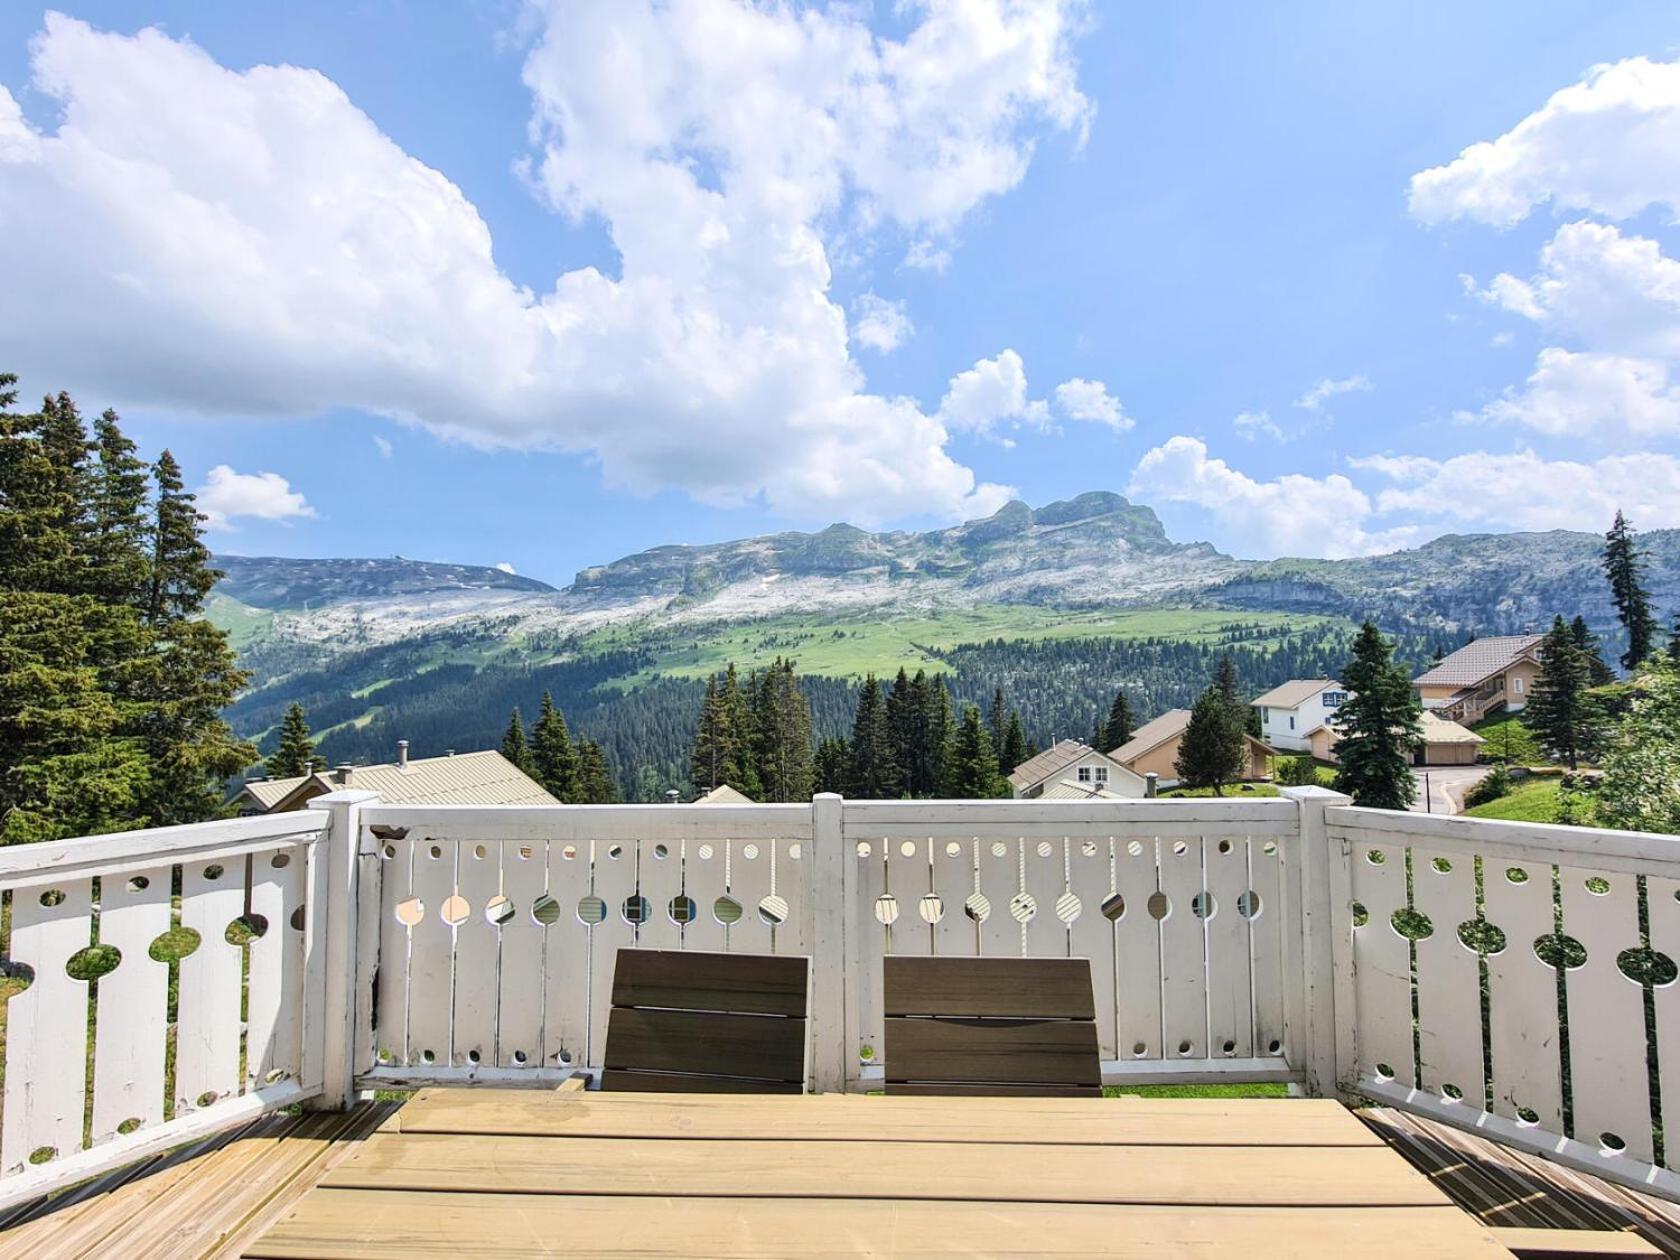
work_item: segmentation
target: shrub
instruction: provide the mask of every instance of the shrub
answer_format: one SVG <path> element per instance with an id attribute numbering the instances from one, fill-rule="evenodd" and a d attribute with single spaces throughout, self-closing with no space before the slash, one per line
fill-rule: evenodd
<path id="1" fill-rule="evenodd" d="M 1316 762 L 1309 756 L 1294 756 L 1280 759 L 1277 766 L 1277 777 L 1279 784 L 1287 786 L 1303 786 L 1316 785 L 1318 780 Z"/>
<path id="2" fill-rule="evenodd" d="M 1491 770 L 1467 790 L 1464 797 L 1465 807 L 1473 807 L 1491 802 L 1509 794 L 1511 790 L 1510 774 L 1504 764 L 1495 764 Z"/>

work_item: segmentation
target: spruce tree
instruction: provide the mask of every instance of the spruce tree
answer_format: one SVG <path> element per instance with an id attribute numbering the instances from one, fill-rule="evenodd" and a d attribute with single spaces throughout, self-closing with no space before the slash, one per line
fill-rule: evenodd
<path id="1" fill-rule="evenodd" d="M 991 741 L 988 725 L 982 722 L 979 709 L 973 705 L 965 705 L 952 742 L 948 769 L 946 794 L 954 798 L 977 799 L 997 797 L 1006 794 L 1007 788 L 997 771 L 997 760 Z"/>
<path id="2" fill-rule="evenodd" d="M 1651 653 L 1657 628 L 1648 593 L 1644 585 L 1644 561 L 1632 526 L 1618 509 L 1612 527 L 1606 536 L 1603 564 L 1620 620 L 1627 634 L 1628 647 L 1621 660 L 1625 668 L 1632 670 Z"/>
<path id="3" fill-rule="evenodd" d="M 1217 682 L 1205 689 L 1194 705 L 1175 760 L 1175 771 L 1182 785 L 1192 788 L 1212 788 L 1215 795 L 1223 795 L 1223 786 L 1241 778 L 1244 748 L 1243 731 L 1226 695 Z"/>
<path id="4" fill-rule="evenodd" d="M 815 791 L 821 793 L 845 793 L 849 784 L 850 766 L 850 750 L 845 740 L 838 737 L 827 737 L 820 741 L 815 751 L 814 762 Z"/>
<path id="5" fill-rule="evenodd" d="M 746 684 L 742 683 L 735 665 L 732 661 L 727 667 L 721 689 L 721 701 L 724 714 L 727 746 L 733 750 L 733 762 L 726 765 L 725 782 L 755 800 L 763 800 L 762 779 L 756 760 L 757 734 L 755 728 L 751 693 L 754 689 L 751 678 Z"/>
<path id="6" fill-rule="evenodd" d="M 1523 721 L 1553 757 L 1566 761 L 1572 771 L 1578 767 L 1580 758 L 1596 746 L 1602 716 L 1589 690 L 1592 685 L 1591 671 L 1587 656 L 1560 615 L 1540 645 L 1540 670 L 1529 702 L 1522 713 Z"/>
<path id="7" fill-rule="evenodd" d="M 270 777 L 277 779 L 299 777 L 312 773 L 316 765 L 316 752 L 305 712 L 301 704 L 294 701 L 287 709 L 281 723 L 278 744 L 268 758 L 265 767 Z"/>
<path id="8" fill-rule="evenodd" d="M 951 796 L 949 784 L 949 768 L 953 755 L 955 735 L 955 723 L 948 684 L 943 674 L 935 674 L 929 691 L 926 743 L 928 756 L 929 794 Z"/>
<path id="9" fill-rule="evenodd" d="M 987 730 L 995 754 L 1000 753 L 1005 740 L 1007 720 L 1007 711 L 1003 689 L 999 686 L 994 692 L 986 717 Z"/>
<path id="10" fill-rule="evenodd" d="M 1339 765 L 1335 788 L 1351 796 L 1356 804 L 1394 810 L 1406 810 L 1415 796 L 1415 781 L 1410 768 L 1412 753 L 1421 740 L 1420 705 L 1407 672 L 1393 661 L 1391 645 L 1368 620 L 1355 639 L 1352 658 L 1339 677 L 1350 695 L 1329 721 L 1340 735 L 1336 748 Z"/>
<path id="11" fill-rule="evenodd" d="M 1094 747 L 1103 752 L 1110 752 L 1131 740 L 1135 722 L 1129 700 L 1124 690 L 1120 689 L 1116 693 L 1106 721 L 1103 726 L 1101 741 Z"/>
<path id="12" fill-rule="evenodd" d="M 814 784 L 809 703 L 799 688 L 793 661 L 778 657 L 758 681 L 755 710 L 757 760 L 764 801 L 786 803 L 810 799 Z"/>
<path id="13" fill-rule="evenodd" d="M 89 591 L 104 602 L 143 608 L 148 588 L 151 521 L 147 520 L 148 498 L 148 468 L 137 454 L 137 446 L 123 433 L 116 413 L 108 408 L 94 423 L 94 442 L 97 453 L 89 527 Z"/>
<path id="14" fill-rule="evenodd" d="M 542 695 L 538 719 L 532 727 L 530 742 L 530 761 L 533 775 L 549 794 L 568 804 L 576 798 L 578 763 L 564 716 L 554 705 L 550 692 L 545 690 Z"/>
<path id="15" fill-rule="evenodd" d="M 608 769 L 603 749 L 595 740 L 584 739 L 577 744 L 574 804 L 615 804 L 619 799 L 616 785 Z"/>
<path id="16" fill-rule="evenodd" d="M 200 614 L 206 596 L 222 574 L 211 566 L 212 556 L 200 537 L 205 517 L 197 511 L 193 495 L 185 491 L 181 470 L 170 452 L 165 449 L 152 470 L 156 486 L 155 516 L 151 539 L 153 554 L 146 610 L 146 621 L 154 628 Z"/>
<path id="17" fill-rule="evenodd" d="M 695 785 L 705 792 L 740 778 L 731 716 L 719 678 L 713 673 L 708 679 L 691 746 L 690 757 L 690 776 Z"/>
<path id="18" fill-rule="evenodd" d="M 530 773 L 530 751 L 520 711 L 516 704 L 512 711 L 500 747 L 501 754 L 515 766 L 525 772 Z"/>
<path id="19" fill-rule="evenodd" d="M 893 799 L 900 795 L 903 787 L 897 776 L 897 764 L 893 754 L 892 737 L 882 690 L 874 674 L 869 673 L 860 689 L 850 743 L 851 761 L 848 795 L 860 799 Z"/>
<path id="20" fill-rule="evenodd" d="M 1615 680 L 1614 672 L 1603 659 L 1599 639 L 1590 629 L 1584 617 L 1577 613 L 1570 626 L 1571 636 L 1575 645 L 1585 656 L 1592 685 L 1596 687 L 1607 685 Z"/>
<path id="21" fill-rule="evenodd" d="M 884 702 L 891 741 L 891 753 L 895 766 L 894 776 L 904 793 L 914 796 L 914 766 L 919 741 L 917 712 L 907 671 L 901 666 L 893 683 L 885 692 Z"/>
<path id="22" fill-rule="evenodd" d="M 937 791 L 939 752 L 933 733 L 934 713 L 933 707 L 934 691 L 924 670 L 919 669 L 909 684 L 909 747 L 905 760 L 907 773 L 905 789 L 913 797 L 929 797 Z"/>
<path id="23" fill-rule="evenodd" d="M 999 771 L 1002 776 L 1007 777 L 1027 758 L 1027 744 L 1019 712 L 1011 709 L 1005 731 L 1004 742 L 999 758 Z"/>

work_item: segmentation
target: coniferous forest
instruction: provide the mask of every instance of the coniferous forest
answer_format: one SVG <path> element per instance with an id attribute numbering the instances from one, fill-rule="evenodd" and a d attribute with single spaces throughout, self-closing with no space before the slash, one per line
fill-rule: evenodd
<path id="1" fill-rule="evenodd" d="M 111 410 L 87 423 L 66 393 L 44 399 L 38 412 L 18 412 L 14 377 L 0 374 L 0 841 L 11 843 L 205 820 L 222 810 L 225 781 L 253 762 L 256 748 L 238 739 L 222 715 L 246 680 L 223 633 L 199 616 L 217 576 L 201 538 L 202 518 L 168 450 L 147 462 Z"/>

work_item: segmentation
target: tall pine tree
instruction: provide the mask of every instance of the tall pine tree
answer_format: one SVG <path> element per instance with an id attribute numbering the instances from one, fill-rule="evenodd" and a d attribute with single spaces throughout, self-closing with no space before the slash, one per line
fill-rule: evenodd
<path id="1" fill-rule="evenodd" d="M 979 709 L 973 705 L 965 705 L 953 737 L 947 770 L 945 794 L 951 797 L 981 799 L 1001 796 L 1007 794 L 1007 786 L 998 774 L 996 753 L 992 745 L 988 724 L 982 722 Z"/>
<path id="2" fill-rule="evenodd" d="M 299 777 L 312 773 L 316 767 L 316 753 L 306 715 L 301 703 L 293 702 L 288 708 L 282 720 L 278 742 L 273 753 L 267 758 L 265 768 L 270 777 L 277 779 Z"/>
<path id="3" fill-rule="evenodd" d="M 616 786 L 608 768 L 602 747 L 593 740 L 584 739 L 577 744 L 577 767 L 575 777 L 574 804 L 615 804 L 619 798 Z"/>
<path id="4" fill-rule="evenodd" d="M 1605 685 L 1614 681 L 1616 675 L 1603 658 L 1599 639 L 1590 629 L 1584 617 L 1577 613 L 1570 626 L 1571 637 L 1575 645 L 1583 654 L 1586 660 L 1592 685 L 1596 687 Z"/>
<path id="5" fill-rule="evenodd" d="M 1096 746 L 1102 752 L 1111 752 L 1131 739 L 1135 721 L 1129 700 L 1124 689 L 1119 689 L 1116 694 L 1102 729 L 1102 738 Z"/>
<path id="6" fill-rule="evenodd" d="M 1196 702 L 1181 740 L 1174 768 L 1181 783 L 1188 788 L 1211 788 L 1215 795 L 1222 795 L 1224 786 L 1240 778 L 1244 759 L 1243 729 L 1223 689 L 1216 681 L 1203 692 Z"/>
<path id="7" fill-rule="evenodd" d="M 873 673 L 867 675 L 859 694 L 850 744 L 851 770 L 847 794 L 858 799 L 896 799 L 902 792 L 885 699 L 878 681 Z"/>
<path id="8" fill-rule="evenodd" d="M 1340 763 L 1334 786 L 1352 797 L 1356 804 L 1392 810 L 1407 810 L 1415 795 L 1415 781 L 1410 768 L 1412 753 L 1421 740 L 1420 705 L 1407 671 L 1394 662 L 1391 645 L 1368 620 L 1355 640 L 1352 658 L 1339 676 L 1350 695 L 1329 721 L 1340 737 L 1335 749 Z"/>
<path id="9" fill-rule="evenodd" d="M 563 802 L 572 802 L 577 796 L 577 759 L 565 718 L 554 704 L 551 693 L 545 690 L 542 694 L 538 718 L 531 729 L 530 748 L 530 762 L 533 775 L 551 795 Z"/>
<path id="10" fill-rule="evenodd" d="M 1620 619 L 1628 637 L 1628 647 L 1621 659 L 1625 668 L 1632 670 L 1651 653 L 1657 629 L 1648 592 L 1644 584 L 1644 561 L 1632 526 L 1618 509 L 1612 527 L 1607 534 L 1603 558 L 1604 569 Z"/>
<path id="11" fill-rule="evenodd" d="M 510 762 L 523 771 L 530 773 L 530 751 L 520 711 L 517 704 L 512 710 L 500 747 L 501 754 Z"/>
<path id="12" fill-rule="evenodd" d="M 758 681 L 755 711 L 757 742 L 757 761 L 763 794 L 766 801 L 787 803 L 808 800 L 813 793 L 814 775 L 809 704 L 798 685 L 793 661 L 778 657 Z"/>
<path id="13" fill-rule="evenodd" d="M 1565 761 L 1572 770 L 1577 768 L 1581 757 L 1597 745 L 1601 713 L 1589 692 L 1592 682 L 1589 660 L 1560 614 L 1540 645 L 1540 670 L 1529 701 L 1522 714 L 1523 721 L 1552 756 Z"/>

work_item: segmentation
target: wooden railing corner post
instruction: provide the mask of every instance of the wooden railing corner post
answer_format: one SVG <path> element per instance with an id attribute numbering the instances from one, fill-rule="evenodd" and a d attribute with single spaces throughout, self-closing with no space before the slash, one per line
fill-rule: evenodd
<path id="1" fill-rule="evenodd" d="M 1296 803 L 1299 820 L 1299 860 L 1293 864 L 1299 883 L 1292 889 L 1298 908 L 1298 925 L 1291 925 L 1291 933 L 1298 933 L 1299 966 L 1291 968 L 1293 1024 L 1291 1036 L 1307 1092 L 1316 1097 L 1338 1096 L 1338 1065 L 1352 1043 L 1354 1011 L 1350 1002 L 1338 1003 L 1337 954 L 1334 919 L 1335 888 L 1347 886 L 1347 863 L 1338 846 L 1333 850 L 1326 826 L 1327 809 L 1351 803 L 1349 796 L 1317 786 L 1282 787 L 1280 794 Z"/>
<path id="2" fill-rule="evenodd" d="M 846 1089 L 847 997 L 849 962 L 847 943 L 848 868 L 843 849 L 843 800 L 837 793 L 821 793 L 812 799 L 811 843 L 812 851 L 811 907 L 814 920 L 811 1001 L 811 1077 L 808 1085 L 813 1092 L 842 1092 Z"/>
<path id="3" fill-rule="evenodd" d="M 313 868 L 306 914 L 306 973 L 320 999 L 307 1005 L 318 1010 L 318 1020 L 305 1022 L 305 1054 L 319 1053 L 321 1092 L 312 1105 L 323 1110 L 346 1110 L 354 1103 L 358 1040 L 358 1021 L 371 1019 L 370 996 L 361 992 L 359 958 L 363 951 L 359 938 L 364 928 L 377 926 L 377 851 L 373 852 L 374 872 L 369 882 L 361 879 L 365 863 L 361 852 L 361 809 L 380 800 L 376 792 L 348 790 L 325 794 L 309 802 L 309 808 L 328 813 L 327 832 L 311 864 L 325 862 L 324 879 Z M 359 902 L 370 889 L 376 904 L 370 909 Z"/>

